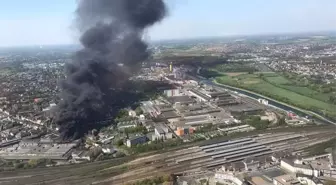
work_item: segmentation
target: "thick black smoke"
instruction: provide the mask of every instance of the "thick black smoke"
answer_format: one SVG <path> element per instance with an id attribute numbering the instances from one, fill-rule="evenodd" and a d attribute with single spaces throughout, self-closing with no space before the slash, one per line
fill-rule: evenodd
<path id="1" fill-rule="evenodd" d="M 54 118 L 59 127 L 63 138 L 77 138 L 81 136 L 90 129 L 94 128 L 97 121 L 103 120 L 112 115 L 112 113 L 124 104 L 121 97 L 126 95 L 122 91 L 123 84 L 128 78 L 132 74 L 138 69 L 138 65 L 148 57 L 147 44 L 142 40 L 144 29 L 159 21 L 165 16 L 166 10 L 163 0 L 79 0 L 76 12 L 76 28 L 80 31 L 81 35 L 80 41 L 84 49 L 77 52 L 72 62 L 66 65 L 66 78 L 61 84 L 61 100 L 58 104 Z"/>

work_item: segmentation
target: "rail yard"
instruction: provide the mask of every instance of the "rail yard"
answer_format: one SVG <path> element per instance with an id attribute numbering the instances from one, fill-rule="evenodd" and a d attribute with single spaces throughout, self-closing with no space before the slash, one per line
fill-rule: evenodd
<path id="1" fill-rule="evenodd" d="M 169 151 L 159 154 L 154 154 L 139 156 L 137 158 L 129 156 L 123 158 L 96 162 L 85 164 L 75 164 L 71 166 L 61 166 L 45 168 L 29 169 L 18 171 L 0 172 L 0 183 L 6 185 L 33 184 L 122 184 L 164 174 L 171 174 L 180 175 L 185 173 L 206 170 L 214 170 L 223 166 L 232 167 L 235 162 L 238 162 L 250 157 L 254 157 L 260 159 L 270 156 L 276 152 L 281 151 L 287 151 L 298 154 L 302 154 L 304 148 L 329 140 L 335 137 L 335 130 L 329 126 L 321 126 L 323 127 L 303 128 L 301 132 L 279 131 L 268 131 L 262 134 L 258 134 L 240 138 L 229 140 L 209 141 L 200 143 L 200 144 L 173 151 Z"/>

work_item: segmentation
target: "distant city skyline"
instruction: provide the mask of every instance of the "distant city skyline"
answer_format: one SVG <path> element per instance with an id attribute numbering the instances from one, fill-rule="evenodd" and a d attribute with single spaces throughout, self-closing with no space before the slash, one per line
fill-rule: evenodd
<path id="1" fill-rule="evenodd" d="M 331 31 L 336 31 L 336 0 L 274 0 L 270 1 L 266 0 L 252 0 L 254 1 L 242 0 L 227 1 L 219 0 L 166 0 L 169 9 L 169 13 L 166 19 L 159 24 L 148 30 L 146 37 L 153 40 L 187 39 L 205 37 L 217 37 L 237 35 L 253 35 L 306 32 Z M 76 7 L 76 0 L 55 0 L 51 1 L 39 0 L 10 0 L 2 2 L 0 9 L 0 46 L 50 45 L 67 44 L 74 44 L 78 43 L 78 34 L 71 27 Z"/>

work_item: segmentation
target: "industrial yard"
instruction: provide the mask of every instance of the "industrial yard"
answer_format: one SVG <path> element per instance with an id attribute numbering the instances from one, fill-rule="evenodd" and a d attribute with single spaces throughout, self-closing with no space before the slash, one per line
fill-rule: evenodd
<path id="1" fill-rule="evenodd" d="M 173 174 L 180 175 L 205 170 L 214 170 L 224 166 L 229 169 L 241 170 L 245 168 L 244 161 L 250 160 L 259 161 L 264 167 L 269 167 L 273 164 L 268 160 L 271 156 L 287 151 L 287 154 L 295 154 L 300 155 L 304 154 L 304 148 L 328 140 L 335 137 L 335 131 L 329 126 L 322 127 L 302 128 L 301 132 L 290 132 L 281 130 L 269 131 L 263 134 L 258 134 L 230 140 L 205 141 L 198 144 L 181 149 L 170 150 L 160 154 L 144 154 L 140 156 L 127 157 L 120 159 L 116 159 L 85 164 L 86 163 L 72 165 L 70 170 L 69 166 L 61 166 L 49 168 L 41 168 L 11 172 L 4 172 L 0 173 L 0 180 L 1 184 L 9 185 L 24 184 L 86 184 L 90 183 L 97 184 L 121 184 L 164 174 Z"/>
<path id="2" fill-rule="evenodd" d="M 13 129 L 4 128 L 1 132 L 3 136 L 15 138 L 14 143 L 6 140 L 0 151 L 1 163 L 3 172 L 0 172 L 0 183 L 5 185 L 36 184 L 124 184 L 171 174 L 177 178 L 196 173 L 214 173 L 220 169 L 224 169 L 236 172 L 248 172 L 252 169 L 262 170 L 277 169 L 281 158 L 291 156 L 310 156 L 311 152 L 307 148 L 335 139 L 335 131 L 334 126 L 323 124 L 312 118 L 268 104 L 268 100 L 249 97 L 242 94 L 195 79 L 190 76 L 186 79 L 175 71 L 170 70 L 158 81 L 164 85 L 157 88 L 161 95 L 139 102 L 136 108 L 126 108 L 121 110 L 115 120 L 116 125 L 109 125 L 103 129 L 90 132 L 82 141 L 60 142 L 55 138 L 55 134 L 51 133 L 31 139 L 32 136 L 22 137 Z M 145 69 L 140 77 L 155 77 L 154 71 L 149 72 Z M 21 128 L 23 124 L 16 125 Z M 161 70 L 167 70 L 165 66 Z M 178 68 L 178 71 L 186 69 Z M 44 163 L 38 163 L 43 159 Z"/>

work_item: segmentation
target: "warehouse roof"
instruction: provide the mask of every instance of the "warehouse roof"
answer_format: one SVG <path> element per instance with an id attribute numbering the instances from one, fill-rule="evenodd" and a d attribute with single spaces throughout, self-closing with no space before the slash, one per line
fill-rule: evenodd
<path id="1" fill-rule="evenodd" d="M 169 97 L 167 98 L 169 102 L 173 104 L 177 103 L 181 103 L 183 104 L 187 103 L 191 103 L 195 102 L 193 99 L 188 96 L 172 96 L 174 97 Z"/>
<path id="2" fill-rule="evenodd" d="M 172 118 L 176 118 L 180 116 L 178 115 L 177 115 L 175 111 L 165 111 L 167 112 L 163 112 L 162 115 L 167 119 Z"/>
<path id="3" fill-rule="evenodd" d="M 224 106 L 223 108 L 232 112 L 242 112 L 257 111 L 262 110 L 264 109 L 248 104 L 237 104 L 239 105 Z"/>
<path id="4" fill-rule="evenodd" d="M 204 99 L 208 101 L 208 100 L 212 99 L 210 97 L 199 91 L 195 89 L 190 89 L 189 91 Z"/>

